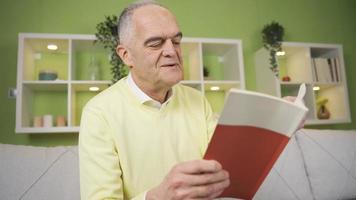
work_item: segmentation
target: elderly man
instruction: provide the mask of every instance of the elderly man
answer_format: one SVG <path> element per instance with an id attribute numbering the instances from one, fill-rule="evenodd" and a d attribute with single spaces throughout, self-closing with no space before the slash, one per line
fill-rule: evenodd
<path id="1" fill-rule="evenodd" d="M 229 175 L 217 161 L 202 160 L 204 154 L 214 129 L 216 122 L 213 118 L 210 106 L 200 92 L 188 87 L 179 84 L 183 77 L 182 57 L 180 44 L 182 35 L 174 15 L 166 8 L 152 1 L 145 1 L 129 5 L 121 14 L 118 25 L 120 42 L 117 48 L 117 53 L 130 69 L 130 74 L 89 101 L 83 110 L 79 140 L 81 195 L 82 199 L 160 199 L 164 200 L 175 199 L 212 199 L 218 196 L 229 184 Z"/>

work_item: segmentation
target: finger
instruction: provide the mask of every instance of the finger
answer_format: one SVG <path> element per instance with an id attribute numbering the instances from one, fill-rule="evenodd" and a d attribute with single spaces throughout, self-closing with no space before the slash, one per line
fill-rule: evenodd
<path id="1" fill-rule="evenodd" d="M 297 99 L 296 98 L 295 96 L 286 96 L 282 98 L 286 100 L 288 101 L 293 102 Z"/>
<path id="2" fill-rule="evenodd" d="M 199 186 L 194 186 L 186 189 L 188 190 L 190 195 L 188 196 L 191 198 L 209 198 L 214 197 L 212 198 L 218 197 L 215 195 L 218 195 L 222 193 L 230 184 L 230 180 L 228 179 L 226 179 L 226 180 L 207 185 Z"/>
<path id="3" fill-rule="evenodd" d="M 229 175 L 227 171 L 223 170 L 222 170 L 212 173 L 191 174 L 187 174 L 183 175 L 183 177 L 184 179 L 189 180 L 189 185 L 192 186 L 206 185 L 223 181 L 227 179 L 229 179 Z"/>
<path id="4" fill-rule="evenodd" d="M 192 160 L 194 161 L 189 161 L 181 163 L 175 166 L 172 170 L 176 172 L 179 172 L 187 174 L 194 174 L 207 173 L 211 173 L 216 172 L 222 169 L 222 168 L 221 164 L 214 160 Z"/>

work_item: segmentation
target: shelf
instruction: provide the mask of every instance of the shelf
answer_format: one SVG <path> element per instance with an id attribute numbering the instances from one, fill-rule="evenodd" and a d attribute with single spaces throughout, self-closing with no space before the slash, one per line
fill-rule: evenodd
<path id="1" fill-rule="evenodd" d="M 16 131 L 18 133 L 33 133 L 37 134 L 50 133 L 75 133 L 79 132 L 79 127 L 60 127 L 42 128 L 38 128 L 33 127 L 29 128 L 16 128 L 15 132 Z"/>
<path id="2" fill-rule="evenodd" d="M 307 84 L 311 84 L 311 82 L 306 82 L 292 81 L 280 81 L 280 84 L 283 85 L 299 85 L 303 83 Z"/>
<path id="3" fill-rule="evenodd" d="M 212 87 L 218 89 L 215 87 L 219 87 L 219 90 L 224 91 L 226 92 L 232 88 L 241 88 L 240 86 L 240 82 L 238 81 L 204 81 L 204 87 L 205 91 L 211 91 L 211 89 Z"/>
<path id="4" fill-rule="evenodd" d="M 23 84 L 23 86 L 29 89 L 36 91 L 66 91 L 68 86 L 68 81 L 24 81 Z"/>
<path id="5" fill-rule="evenodd" d="M 82 110 L 88 101 L 96 95 L 110 86 L 112 77 L 111 73 L 110 52 L 98 44 L 94 44 L 95 35 L 63 34 L 35 34 L 20 33 L 19 39 L 17 87 L 18 93 L 16 108 L 16 133 L 62 133 L 78 132 L 80 124 Z M 221 111 L 226 93 L 231 88 L 237 88 L 244 89 L 245 85 L 244 80 L 242 49 L 242 44 L 240 40 L 203 38 L 183 38 L 181 44 L 184 73 L 184 79 L 181 83 L 204 93 L 217 114 Z M 34 120 L 45 115 L 53 115 L 53 127 L 34 127 Z M 57 73 L 57 80 L 49 81 L 39 80 L 39 73 L 42 69 Z M 65 118 L 66 122 L 65 127 L 56 127 L 55 121 L 58 116 Z M 48 43 L 58 45 L 58 50 L 50 52 L 47 48 Z M 210 78 L 204 78 L 204 65 L 209 66 Z M 219 91 L 211 91 L 207 89 L 214 85 L 220 86 Z M 90 76 L 90 69 L 98 76 Z M 93 87 L 97 87 L 97 91 L 89 91 Z"/>
<path id="6" fill-rule="evenodd" d="M 98 91 L 102 91 L 102 90 L 107 88 L 113 82 L 109 81 L 71 81 L 71 84 L 74 89 L 78 91 L 90 91 L 90 87 L 98 87 Z"/>
<path id="7" fill-rule="evenodd" d="M 280 97 L 287 96 L 297 96 L 300 83 L 306 83 L 307 88 L 304 102 L 309 109 L 306 124 L 323 124 L 346 123 L 351 121 L 348 97 L 344 63 L 342 52 L 342 46 L 337 44 L 298 43 L 294 42 L 282 42 L 282 48 L 285 52 L 285 56 L 277 56 L 278 65 L 281 77 L 277 79 L 269 68 L 269 53 L 266 49 L 262 48 L 255 53 L 255 64 L 257 84 L 257 91 L 262 92 Z M 323 99 L 328 101 L 325 106 L 331 113 L 329 118 L 325 119 L 319 119 L 318 114 L 320 107 L 319 102 Z M 288 77 L 290 81 L 285 81 Z"/>

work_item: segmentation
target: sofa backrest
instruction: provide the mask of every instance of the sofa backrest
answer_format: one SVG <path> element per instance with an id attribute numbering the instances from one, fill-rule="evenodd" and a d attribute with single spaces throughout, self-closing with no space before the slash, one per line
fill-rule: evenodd
<path id="1" fill-rule="evenodd" d="M 76 147 L 52 147 L 48 148 L 44 147 L 36 147 L 16 145 L 0 144 L 0 199 L 12 200 L 16 200 L 20 199 L 27 200 L 49 199 L 56 200 L 76 200 L 80 199 L 79 182 L 78 152 Z"/>
<path id="2" fill-rule="evenodd" d="M 253 200 L 313 200 L 311 199 L 319 200 L 352 199 L 356 199 L 356 131 L 326 130 L 322 130 L 302 129 L 293 136 L 255 196 Z M 48 199 L 57 200 L 80 200 L 78 156 L 77 146 L 69 147 L 36 147 L 16 145 L 0 144 L 0 199 L 9 200 L 16 200 L 20 199 L 29 200 Z"/>
<path id="3" fill-rule="evenodd" d="M 293 136 L 283 152 L 253 199 L 258 200 L 281 199 L 286 200 L 307 200 L 311 199 L 318 200 L 333 200 L 337 199 L 341 200 L 352 199 L 356 199 L 356 130 L 347 131 L 343 130 L 323 130 L 301 129 Z"/>
<path id="4" fill-rule="evenodd" d="M 293 136 L 276 162 L 270 172 L 254 197 L 254 200 L 278 200 L 276 199 L 285 200 L 313 200 L 313 197 L 307 175 L 304 167 L 304 163 L 301 151 L 297 142 L 295 136 Z"/>
<path id="5" fill-rule="evenodd" d="M 354 130 L 349 131 L 341 130 L 321 130 L 303 129 L 298 133 L 296 138 L 302 152 L 303 158 L 305 162 L 305 166 L 308 177 L 315 200 L 356 199 L 356 131 Z"/>

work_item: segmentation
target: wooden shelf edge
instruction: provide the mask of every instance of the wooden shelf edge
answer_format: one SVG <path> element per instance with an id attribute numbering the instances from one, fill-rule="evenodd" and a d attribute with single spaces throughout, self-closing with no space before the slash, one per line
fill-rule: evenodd
<path id="1" fill-rule="evenodd" d="M 36 127 L 21 127 L 15 129 L 16 134 L 26 134 L 31 133 L 35 134 L 52 133 L 79 133 L 79 127 L 51 127 L 47 128 L 43 127 L 40 128 Z"/>

